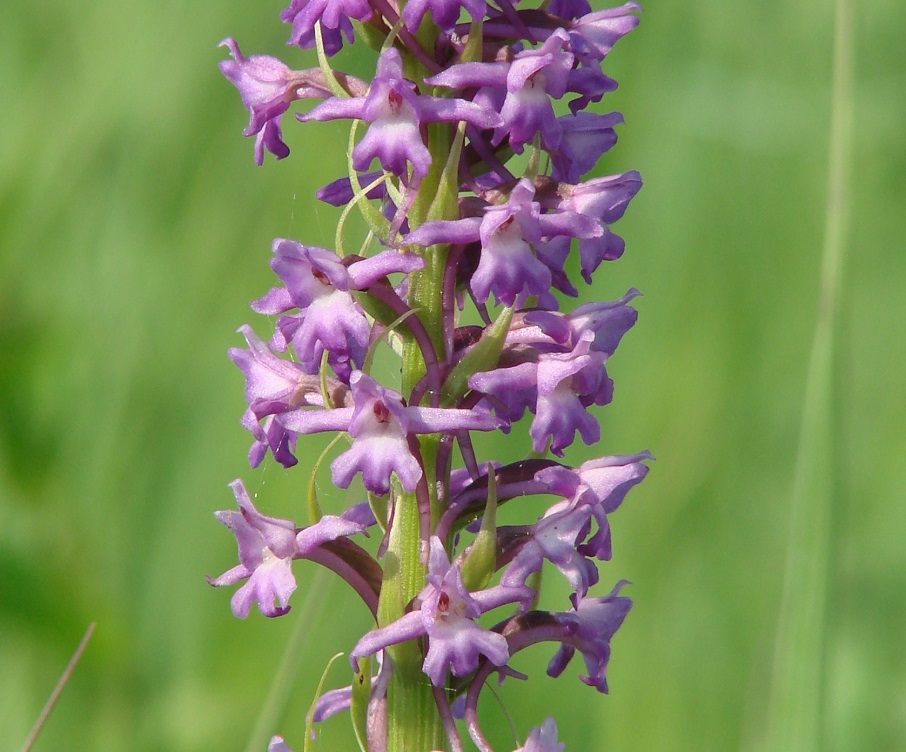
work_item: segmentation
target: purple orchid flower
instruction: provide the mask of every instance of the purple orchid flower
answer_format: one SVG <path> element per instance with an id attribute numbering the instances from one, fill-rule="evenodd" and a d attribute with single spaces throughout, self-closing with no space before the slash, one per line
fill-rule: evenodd
<path id="1" fill-rule="evenodd" d="M 599 302 L 583 304 L 567 315 L 559 312 L 536 310 L 522 314 L 515 320 L 507 337 L 507 345 L 530 346 L 539 352 L 566 352 L 574 348 L 588 334 L 591 339 L 590 349 L 610 356 L 614 353 L 623 336 L 636 322 L 639 313 L 627 304 L 642 294 L 631 288 L 622 298 L 612 302 Z"/>
<path id="2" fill-rule="evenodd" d="M 289 155 L 289 149 L 282 139 L 280 117 L 286 112 L 293 101 L 306 98 L 325 98 L 332 95 L 324 83 L 323 75 L 318 69 L 299 71 L 294 71 L 274 57 L 263 55 L 244 56 L 233 38 L 227 38 L 219 44 L 228 48 L 233 59 L 220 62 L 220 71 L 238 89 L 244 105 L 250 113 L 249 124 L 242 134 L 246 136 L 257 135 L 255 147 L 255 162 L 261 166 L 265 148 L 279 160 Z"/>
<path id="3" fill-rule="evenodd" d="M 297 409 L 304 405 L 323 405 L 319 379 L 307 372 L 297 364 L 275 356 L 263 341 L 259 339 L 248 325 L 243 325 L 239 330 L 245 338 L 250 349 L 230 348 L 229 358 L 239 367 L 246 379 L 245 395 L 250 411 L 256 420 L 273 415 Z"/>
<path id="4" fill-rule="evenodd" d="M 440 243 L 463 244 L 481 240 L 481 255 L 478 266 L 471 277 L 470 286 L 479 303 L 484 303 L 492 292 L 503 305 L 512 305 L 519 295 L 539 295 L 547 292 L 551 282 L 551 272 L 548 266 L 536 257 L 533 249 L 543 238 L 557 236 L 576 237 L 593 236 L 601 233 L 601 228 L 593 219 L 569 210 L 541 215 L 540 205 L 535 199 L 535 187 L 526 179 L 522 179 L 512 188 L 506 203 L 486 206 L 483 217 L 471 217 L 459 220 L 426 222 L 404 239 L 405 244 L 428 246 Z"/>
<path id="5" fill-rule="evenodd" d="M 367 170 L 375 157 L 385 169 L 400 177 L 406 178 L 409 163 L 416 178 L 425 177 L 431 164 L 431 155 L 421 136 L 420 126 L 430 122 L 451 122 L 464 121 L 483 129 L 500 124 L 500 116 L 494 111 L 462 99 L 450 99 L 418 95 L 414 84 L 403 76 L 401 55 L 394 47 L 382 52 L 377 64 L 377 71 L 368 95 L 346 99 L 334 97 L 323 102 L 306 115 L 297 116 L 300 121 L 326 121 L 338 119 L 359 119 L 371 124 L 366 134 L 353 150 L 353 166 L 360 171 Z"/>
<path id="6" fill-rule="evenodd" d="M 294 467 L 298 462 L 294 454 L 297 438 L 296 434 L 288 431 L 277 421 L 273 415 L 267 417 L 260 423 L 251 411 L 247 410 L 240 421 L 241 425 L 252 434 L 255 440 L 250 448 L 248 456 L 250 467 L 257 468 L 270 450 L 275 460 L 285 468 Z"/>
<path id="7" fill-rule="evenodd" d="M 296 552 L 296 528 L 292 521 L 262 515 L 254 506 L 242 482 L 237 480 L 230 484 L 240 511 L 218 511 L 214 516 L 234 533 L 238 543 L 240 564 L 215 579 L 209 579 L 209 583 L 217 588 L 247 580 L 232 597 L 231 606 L 234 615 L 243 619 L 247 616 L 252 604 L 256 602 L 262 614 L 269 617 L 281 616 L 289 611 L 288 600 L 297 587 L 290 564 Z"/>
<path id="8" fill-rule="evenodd" d="M 628 2 L 619 7 L 586 13 L 569 24 L 570 48 L 582 61 L 589 59 L 597 63 L 601 62 L 611 50 L 618 40 L 637 27 L 640 21 L 638 17 L 630 14 L 642 11 L 641 7 L 635 2 Z"/>
<path id="9" fill-rule="evenodd" d="M 578 18 L 591 12 L 591 7 L 588 0 L 551 0 L 548 9 L 549 13 L 563 20 L 570 20 Z"/>
<path id="10" fill-rule="evenodd" d="M 451 31 L 459 21 L 460 11 L 464 9 L 474 20 L 482 19 L 487 8 L 485 0 L 407 0 L 402 12 L 402 18 L 407 28 L 411 31 L 417 31 L 426 13 L 430 10 L 433 22 L 444 31 Z"/>
<path id="11" fill-rule="evenodd" d="M 353 32 L 352 19 L 364 22 L 369 20 L 373 14 L 371 3 L 366 0 L 292 0 L 289 6 L 281 12 L 280 17 L 283 22 L 293 25 L 289 44 L 305 49 L 310 49 L 316 45 L 315 25 L 320 22 L 325 51 L 328 56 L 332 56 L 343 47 L 343 35 L 350 44 L 353 40 Z"/>
<path id="12" fill-rule="evenodd" d="M 602 693 L 607 693 L 606 669 L 609 661 L 611 639 L 624 620 L 632 605 L 631 599 L 618 595 L 626 582 L 621 580 L 607 596 L 582 599 L 574 611 L 556 614 L 553 619 L 564 628 L 564 638 L 560 648 L 548 665 L 547 674 L 555 678 L 561 674 L 578 649 L 581 653 L 588 673 L 578 678 Z"/>
<path id="13" fill-rule="evenodd" d="M 569 39 L 564 30 L 555 30 L 539 48 L 517 52 L 511 62 L 478 62 L 453 65 L 426 80 L 428 84 L 460 90 L 476 87 L 481 87 L 473 100 L 500 113 L 504 122 L 495 129 L 492 143 L 497 145 L 507 138 L 510 146 L 516 153 L 521 153 L 525 144 L 530 142 L 540 132 L 542 148 L 555 150 L 560 140 L 561 131 L 551 103 L 551 98 L 560 99 L 565 93 L 575 57 L 565 49 Z"/>
<path id="14" fill-rule="evenodd" d="M 282 737 L 275 735 L 270 739 L 267 752 L 292 752 L 291 748 L 286 743 Z"/>
<path id="15" fill-rule="evenodd" d="M 503 395 L 514 390 L 535 390 L 536 398 L 534 406 L 529 407 L 535 415 L 530 431 L 535 451 L 544 451 L 548 439 L 552 439 L 551 450 L 557 456 L 563 456 L 563 449 L 571 445 L 577 431 L 587 445 L 595 444 L 600 438 L 600 429 L 597 422 L 586 410 L 591 404 L 604 405 L 612 399 L 613 385 L 604 368 L 606 354 L 590 350 L 592 335 L 586 334 L 569 353 L 541 353 L 536 361 L 476 374 L 469 378 L 469 386 L 486 395 Z"/>
<path id="16" fill-rule="evenodd" d="M 612 148 L 618 139 L 614 127 L 623 122 L 623 116 L 619 113 L 604 115 L 586 112 L 579 112 L 558 118 L 561 134 L 561 138 L 557 149 L 551 153 L 552 175 L 554 179 L 573 184 L 578 182 L 582 176 L 594 168 L 601 156 Z"/>
<path id="17" fill-rule="evenodd" d="M 550 510 L 557 513 L 585 506 L 597 523 L 599 530 L 590 538 L 577 546 L 577 551 L 585 556 L 592 556 L 602 560 L 610 560 L 612 553 L 610 528 L 607 516 L 617 509 L 630 489 L 642 481 L 648 473 L 648 467 L 642 462 L 654 459 L 648 451 L 636 455 L 604 457 L 586 462 L 573 471 L 560 467 L 545 468 L 536 474 L 535 479 L 547 484 L 551 492 L 563 497 L 564 501 Z"/>
<path id="18" fill-rule="evenodd" d="M 302 367 L 273 354 L 248 326 L 244 325 L 239 331 L 245 336 L 249 349 L 230 348 L 229 357 L 242 372 L 246 380 L 245 394 L 248 407 L 240 422 L 256 439 L 249 453 L 249 462 L 253 468 L 258 466 L 269 448 L 277 461 L 286 468 L 297 464 L 292 452 L 297 437 L 274 420 L 274 416 L 304 406 L 323 406 L 319 377 L 307 373 Z M 333 379 L 329 379 L 335 399 L 339 399 L 345 387 Z"/>
<path id="19" fill-rule="evenodd" d="M 593 179 L 576 186 L 561 186 L 562 199 L 557 207 L 562 211 L 572 211 L 599 221 L 601 229 L 600 235 L 579 239 L 579 252 L 583 278 L 590 285 L 592 274 L 602 261 L 618 259 L 624 251 L 624 241 L 609 230 L 609 226 L 621 218 L 629 202 L 641 188 L 642 184 L 638 172 L 630 171 L 625 174 Z"/>
<path id="20" fill-rule="evenodd" d="M 584 337 L 570 353 L 543 355 L 539 358 L 537 369 L 538 399 L 530 432 L 535 450 L 541 452 L 549 437 L 552 441 L 551 450 L 556 456 L 563 456 L 563 449 L 572 443 L 574 433 L 578 432 L 586 445 L 592 445 L 600 439 L 600 428 L 596 419 L 587 412 L 586 408 L 591 404 L 603 405 L 612 401 L 613 385 L 604 368 L 605 355 L 590 350 L 590 339 Z"/>
<path id="21" fill-rule="evenodd" d="M 519 542 L 519 549 L 501 580 L 501 584 L 512 586 L 526 583 L 528 577 L 540 569 L 545 559 L 551 562 L 568 581 L 573 591 L 572 600 L 575 605 L 598 580 L 597 568 L 577 550 L 577 543 L 585 536 L 593 510 L 587 506 L 577 506 L 563 510 L 552 508 L 537 522 L 526 529 L 518 528 L 513 531 Z"/>
<path id="22" fill-rule="evenodd" d="M 523 747 L 519 748 L 514 752 L 563 752 L 565 745 L 557 742 L 557 728 L 553 718 L 547 718 L 541 727 L 533 728 L 530 732 Z"/>
<path id="23" fill-rule="evenodd" d="M 479 657 L 483 655 L 495 666 L 503 666 L 509 657 L 505 638 L 498 633 L 483 629 L 474 622 L 481 614 L 500 606 L 525 600 L 528 595 L 526 587 L 498 586 L 470 594 L 463 584 L 458 564 L 451 564 L 440 539 L 434 536 L 430 540 L 427 585 L 418 598 L 420 607 L 384 628 L 373 630 L 362 638 L 350 654 L 354 667 L 357 671 L 357 659 L 371 655 L 392 645 L 427 635 L 429 643 L 423 669 L 435 686 L 443 686 L 449 669 L 455 676 L 465 676 L 477 667 Z"/>
<path id="24" fill-rule="evenodd" d="M 251 305 L 254 311 L 270 315 L 277 315 L 298 307 L 299 313 L 280 318 L 272 345 L 281 352 L 291 343 L 303 370 L 313 374 L 319 371 L 323 352 L 328 351 L 328 361 L 341 378 L 347 379 L 352 369 L 350 363 L 362 364 L 372 327 L 351 295 L 352 291 L 365 289 L 390 274 L 407 273 L 424 267 L 424 261 L 413 254 L 403 254 L 390 250 L 362 260 L 352 256 L 345 264 L 335 253 L 321 248 L 305 246 L 290 240 L 278 239 L 274 241 L 272 267 L 285 286 L 274 288 L 262 298 Z"/>
<path id="25" fill-rule="evenodd" d="M 532 449 L 562 457 L 576 439 L 595 444 L 602 433 L 590 408 L 610 403 L 614 390 L 605 365 L 636 318 L 634 289 L 615 302 L 590 302 L 560 312 L 562 298 L 580 296 L 574 265 L 588 284 L 599 266 L 623 254 L 624 241 L 611 230 L 642 185 L 636 171 L 579 182 L 614 144 L 621 115 L 583 111 L 618 86 L 600 68 L 615 43 L 638 24 L 636 2 L 594 12 L 587 0 L 553 0 L 531 9 L 509 0 L 487 4 L 478 0 L 290 0 L 280 17 L 292 26 L 290 45 L 319 48 L 320 68 L 296 72 L 269 55 L 244 57 L 233 39 L 223 41 L 232 57 L 220 65 L 251 115 L 245 134 L 256 136 L 256 162 L 269 150 L 280 160 L 288 154 L 280 119 L 296 99 L 323 99 L 298 121 L 356 120 L 366 123 L 350 155 L 349 173 L 318 191 L 317 198 L 333 206 L 360 209 L 371 232 L 355 257 L 278 238 L 270 265 L 281 282 L 251 305 L 254 311 L 277 319 L 268 345 L 244 325 L 245 348 L 232 348 L 229 355 L 244 377 L 247 406 L 240 423 L 255 437 L 248 458 L 254 468 L 269 454 L 289 469 L 311 433 L 334 432 L 348 440 L 329 464 L 333 485 L 347 489 L 358 475 L 370 498 L 304 527 L 259 513 L 240 480 L 232 484 L 238 510 L 216 513 L 237 539 L 240 563 L 209 583 L 238 586 L 230 605 L 243 618 L 255 603 L 265 617 L 285 614 L 296 586 L 293 559 L 304 559 L 333 570 L 351 586 L 380 625 L 362 637 L 351 652 L 351 664 L 400 644 L 420 659 L 426 682 L 386 660 L 372 683 L 360 744 L 373 752 L 419 745 L 400 724 L 400 699 L 419 697 L 418 706 L 435 712 L 430 748 L 463 750 L 460 720 L 480 752 L 492 752 L 478 722 L 478 697 L 490 676 L 527 678 L 508 666 L 511 656 L 541 641 L 559 644 L 547 673 L 559 676 L 578 650 L 586 665 L 582 681 L 605 693 L 611 639 L 632 605 L 618 584 L 607 597 L 590 596 L 612 551 L 610 516 L 648 472 L 649 453 L 597 458 L 574 467 L 546 456 L 494 463 L 470 431 L 506 431 L 528 411 Z M 337 53 L 360 33 L 377 55 L 376 72 L 369 84 L 333 68 Z M 543 583 L 535 576 L 548 561 L 571 585 L 569 611 L 538 611 Z M 533 524 L 498 524 L 497 507 L 519 513 L 526 497 L 555 497 Z M 553 719 L 546 719 L 516 752 L 563 752 Z M 317 722 L 355 704 L 351 686 L 324 693 L 313 712 Z M 373 366 L 388 374 L 384 357 L 400 359 L 399 393 L 368 375 Z M 352 539 L 375 526 L 381 517 L 375 555 Z M 518 612 L 487 629 L 484 616 L 501 607 Z M 291 752 L 283 738 L 274 736 L 268 752 Z M 555 108 L 568 93 L 570 116 Z M 510 159 L 530 145 L 527 159 Z"/>
<path id="26" fill-rule="evenodd" d="M 618 83 L 603 73 L 601 63 L 616 41 L 638 25 L 638 18 L 628 14 L 642 9 L 635 3 L 631 2 L 617 8 L 586 14 L 569 25 L 569 49 L 574 53 L 578 65 L 569 73 L 568 90 L 580 95 L 568 104 L 574 114 L 586 108 L 590 103 L 599 101 L 606 94 L 616 90 Z"/>
<path id="27" fill-rule="evenodd" d="M 333 482 L 341 488 L 347 488 L 355 475 L 361 471 L 365 487 L 376 494 L 386 494 L 389 490 L 391 473 L 395 473 L 406 491 L 412 492 L 423 475 L 421 464 L 410 448 L 409 437 L 415 434 L 453 432 L 468 430 L 494 430 L 501 423 L 490 416 L 478 414 L 465 410 L 406 406 L 397 392 L 382 387 L 363 373 L 355 371 L 350 380 L 353 406 L 328 410 L 298 410 L 281 416 L 280 421 L 286 428 L 299 434 L 307 434 L 328 431 L 347 431 L 353 440 L 352 446 L 331 463 Z"/>
<path id="28" fill-rule="evenodd" d="M 252 604 L 256 602 L 262 614 L 269 617 L 281 616 L 289 611 L 288 600 L 297 587 L 290 564 L 294 558 L 316 558 L 316 550 L 325 544 L 359 533 L 368 534 L 368 528 L 377 523 L 367 503 L 354 506 L 339 516 L 327 515 L 311 526 L 298 531 L 292 521 L 263 515 L 255 508 L 242 481 L 237 480 L 230 484 L 240 511 L 219 511 L 214 516 L 235 534 L 239 548 L 240 564 L 217 578 L 207 578 L 210 585 L 217 587 L 232 585 L 243 580 L 248 580 L 233 596 L 231 605 L 234 615 L 244 619 L 248 614 Z"/>

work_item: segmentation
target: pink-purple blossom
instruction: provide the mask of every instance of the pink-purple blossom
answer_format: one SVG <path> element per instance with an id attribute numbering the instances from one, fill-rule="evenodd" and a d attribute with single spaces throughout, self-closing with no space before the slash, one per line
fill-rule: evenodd
<path id="1" fill-rule="evenodd" d="M 586 0 L 552 0 L 534 7 L 474 0 L 291 0 L 279 17 L 291 26 L 290 55 L 317 47 L 318 67 L 299 71 L 271 55 L 244 56 L 233 38 L 223 40 L 232 57 L 219 65 L 250 115 L 244 134 L 255 137 L 255 158 L 289 156 L 281 118 L 298 99 L 318 100 L 287 123 L 335 122 L 342 126 L 349 170 L 321 181 L 322 221 L 337 207 L 336 250 L 287 238 L 273 240 L 271 266 L 279 282 L 250 306 L 268 320 L 266 339 L 245 324 L 238 329 L 247 343 L 228 352 L 244 379 L 246 404 L 240 422 L 254 437 L 248 460 L 254 469 L 269 457 L 298 476 L 304 524 L 260 513 L 240 480 L 231 484 L 238 509 L 215 513 L 237 541 L 239 564 L 209 582 L 237 587 L 230 606 L 243 619 L 255 604 L 268 617 L 285 616 L 297 585 L 293 567 L 317 563 L 342 577 L 363 600 L 365 632 L 349 653 L 356 676 L 316 700 L 313 723 L 351 709 L 370 752 L 387 749 L 389 735 L 400 735 L 398 697 L 422 694 L 422 706 L 437 714 L 438 747 L 461 750 L 465 731 L 481 752 L 491 752 L 478 715 L 478 697 L 491 676 L 527 678 L 510 665 L 515 654 L 543 643 L 555 644 L 547 673 L 558 677 L 578 652 L 585 666 L 581 681 L 604 693 L 612 639 L 632 606 L 620 582 L 606 595 L 597 595 L 613 550 L 612 516 L 648 472 L 649 452 L 570 461 L 577 439 L 591 448 L 613 441 L 601 429 L 600 410 L 614 399 L 610 360 L 638 317 L 635 288 L 616 300 L 572 303 L 626 248 L 614 228 L 643 184 L 636 170 L 584 179 L 616 142 L 621 113 L 591 108 L 618 86 L 601 68 L 616 43 L 639 24 L 637 3 L 594 12 Z M 528 433 L 532 455 L 497 462 L 473 432 Z M 553 718 L 532 729 L 517 752 L 563 752 Z M 361 35 L 357 68 L 373 50 L 374 73 L 366 81 L 341 70 L 339 51 Z M 568 600 L 547 604 L 544 567 L 569 586 Z M 323 454 L 309 443 L 313 433 L 334 435 Z M 268 752 L 290 752 L 282 737 L 273 736 Z M 302 169 L 311 170 L 319 155 L 310 153 Z M 328 475 L 335 492 L 320 496 Z M 357 543 L 377 529 L 371 547 Z"/>
<path id="2" fill-rule="evenodd" d="M 514 752 L 563 752 L 566 745 L 557 742 L 557 730 L 555 722 L 552 718 L 547 718 L 541 727 L 532 728 L 526 740 L 526 744 Z"/>
<path id="3" fill-rule="evenodd" d="M 253 603 L 257 603 L 262 614 L 271 617 L 283 615 L 289 610 L 288 602 L 297 585 L 290 565 L 295 554 L 296 529 L 292 521 L 263 515 L 254 506 L 243 484 L 238 480 L 230 484 L 240 511 L 216 512 L 216 518 L 233 532 L 238 542 L 240 564 L 209 582 L 216 587 L 230 585 L 246 580 L 233 596 L 231 606 L 235 616 L 246 618 Z"/>
<path id="4" fill-rule="evenodd" d="M 467 217 L 457 220 L 427 222 L 405 238 L 405 243 L 426 246 L 439 243 L 464 244 L 479 241 L 482 248 L 478 265 L 471 276 L 469 284 L 478 301 L 484 303 L 492 293 L 500 303 L 511 306 L 519 296 L 541 295 L 547 293 L 552 281 L 551 269 L 536 255 L 542 240 L 560 236 L 566 238 L 591 237 L 602 233 L 598 221 L 567 208 L 542 214 L 540 202 L 535 201 L 535 185 L 523 178 L 511 190 L 505 202 L 485 205 L 481 216 Z"/>
<path id="5" fill-rule="evenodd" d="M 249 124 L 242 135 L 249 136 L 256 135 L 255 158 L 257 164 L 261 166 L 265 149 L 270 152 L 279 160 L 289 155 L 289 149 L 282 139 L 280 119 L 293 101 L 306 98 L 324 98 L 330 95 L 330 90 L 324 85 L 323 76 L 319 70 L 294 71 L 274 57 L 263 55 L 244 56 L 234 39 L 228 37 L 221 44 L 229 49 L 233 60 L 221 61 L 220 68 L 225 77 L 238 88 L 243 103 L 250 114 Z"/>
<path id="6" fill-rule="evenodd" d="M 290 4 L 280 15 L 281 20 L 293 26 L 289 43 L 307 49 L 315 46 L 315 25 L 320 24 L 326 53 L 331 56 L 341 49 L 344 36 L 347 42 L 352 42 L 353 38 L 352 20 L 367 21 L 373 14 L 371 3 L 366 0 L 291 0 Z"/>
<path id="7" fill-rule="evenodd" d="M 608 595 L 601 597 L 587 597 L 582 599 L 574 611 L 556 614 L 554 618 L 565 630 L 561 646 L 548 665 L 547 673 L 553 677 L 559 677 L 578 649 L 585 664 L 586 674 L 579 677 L 581 681 L 596 688 L 599 692 L 608 693 L 606 671 L 611 652 L 610 643 L 613 636 L 624 620 L 632 605 L 629 599 L 619 594 L 625 583 L 620 581 Z"/>
<path id="8" fill-rule="evenodd" d="M 410 448 L 409 438 L 417 434 L 475 430 L 488 431 L 500 426 L 498 421 L 489 416 L 464 410 L 409 406 L 405 405 L 398 393 L 383 387 L 362 372 L 354 372 L 350 380 L 352 406 L 323 410 L 298 410 L 281 417 L 281 424 L 300 435 L 328 431 L 347 431 L 352 439 L 352 445 L 331 463 L 332 478 L 340 488 L 348 487 L 355 475 L 361 473 L 366 489 L 383 495 L 389 491 L 391 474 L 396 474 L 405 490 L 413 492 L 423 473 L 421 464 Z"/>
<path id="9" fill-rule="evenodd" d="M 366 96 L 351 98 L 330 98 L 299 119 L 303 121 L 326 121 L 338 119 L 358 119 L 369 123 L 369 128 L 352 153 L 354 168 L 367 171 L 373 159 L 377 159 L 383 167 L 398 176 L 405 177 L 410 164 L 416 177 L 425 177 L 431 162 L 431 156 L 421 134 L 421 127 L 430 122 L 468 122 L 480 128 L 488 128 L 500 122 L 501 118 L 493 110 L 462 99 L 448 99 L 418 94 L 415 85 L 403 76 L 401 56 L 395 48 L 389 48 L 379 58 L 375 77 Z"/>
<path id="10" fill-rule="evenodd" d="M 334 253 L 322 248 L 307 246 L 285 239 L 274 240 L 272 267 L 285 286 L 273 288 L 264 297 L 251 304 L 254 311 L 268 315 L 281 315 L 271 344 L 281 352 L 291 345 L 303 370 L 311 374 L 318 373 L 323 355 L 327 353 L 329 363 L 340 378 L 346 381 L 355 366 L 361 364 L 367 349 L 371 328 L 364 313 L 353 297 L 353 292 L 365 289 L 388 275 L 400 273 L 406 274 L 423 267 L 425 262 L 415 255 L 386 251 L 366 259 L 354 257 L 342 260 Z"/>
<path id="11" fill-rule="evenodd" d="M 495 608 L 523 600 L 526 595 L 525 586 L 502 586 L 471 594 L 464 586 L 458 564 L 451 564 L 441 541 L 432 536 L 428 561 L 427 585 L 418 598 L 419 607 L 386 627 L 369 632 L 358 643 L 351 653 L 354 664 L 357 659 L 372 655 L 394 644 L 424 636 L 429 640 L 423 670 L 435 686 L 442 686 L 449 670 L 456 676 L 464 676 L 475 669 L 481 655 L 497 666 L 503 666 L 509 658 L 506 639 L 500 634 L 480 627 L 475 620 L 482 614 Z"/>

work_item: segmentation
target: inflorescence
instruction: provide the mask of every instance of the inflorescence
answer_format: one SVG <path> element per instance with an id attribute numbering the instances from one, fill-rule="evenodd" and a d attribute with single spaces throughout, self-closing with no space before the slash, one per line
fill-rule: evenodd
<path id="1" fill-rule="evenodd" d="M 229 356 L 245 377 L 247 408 L 241 422 L 255 438 L 248 458 L 255 468 L 269 455 L 286 469 L 295 465 L 300 436 L 327 432 L 346 439 L 327 448 L 333 485 L 347 489 L 359 475 L 368 499 L 337 515 L 323 514 L 312 494 L 307 526 L 259 513 L 239 479 L 231 484 L 239 509 L 215 515 L 237 538 L 240 564 L 209 582 L 216 586 L 241 584 L 231 600 L 234 615 L 245 618 L 254 604 L 268 617 L 284 616 L 295 588 L 294 560 L 309 559 L 341 575 L 361 598 L 376 623 L 350 651 L 352 667 L 367 683 L 368 750 L 402 749 L 404 708 L 387 699 L 391 682 L 430 684 L 441 739 L 428 748 L 462 749 L 457 718 L 480 750 L 490 750 L 477 715 L 479 694 L 491 675 L 525 678 L 507 665 L 514 654 L 540 642 L 556 643 L 547 673 L 557 677 L 578 651 L 585 665 L 581 681 L 605 693 L 611 639 L 631 607 L 620 581 L 605 595 L 590 595 L 599 580 L 599 563 L 611 559 L 610 515 L 647 472 L 648 453 L 601 457 L 573 467 L 562 460 L 577 434 L 587 446 L 600 441 L 600 427 L 591 407 L 607 405 L 614 395 L 605 364 L 636 319 L 632 289 L 617 301 L 587 303 L 561 313 L 561 300 L 577 296 L 573 268 L 587 285 L 601 264 L 621 257 L 625 243 L 611 229 L 642 185 L 637 171 L 581 181 L 615 142 L 621 114 L 586 111 L 617 86 L 600 68 L 614 44 L 638 25 L 636 2 L 593 13 L 586 0 L 546 0 L 532 9 L 510 0 L 293 0 L 280 17 L 293 27 L 289 44 L 317 51 L 319 67 L 296 71 L 266 54 L 245 57 L 233 39 L 223 40 L 232 58 L 221 63 L 222 73 L 236 86 L 251 117 L 244 135 L 255 138 L 255 159 L 289 156 L 280 121 L 296 100 L 316 100 L 297 121 L 350 121 L 348 174 L 318 191 L 319 200 L 343 209 L 334 250 L 275 239 L 271 265 L 281 284 L 251 304 L 254 311 L 277 319 L 268 343 L 247 326 L 240 328 L 248 347 L 231 349 Z M 528 413 L 532 453 L 514 464 L 478 459 L 470 432 L 508 432 Z M 375 75 L 370 83 L 332 69 L 330 59 L 356 38 L 377 52 Z M 518 525 L 497 524 L 497 507 L 535 496 L 554 499 L 541 518 Z M 563 576 L 571 593 L 560 611 L 538 610 L 544 560 Z M 342 250 L 343 221 L 355 207 L 370 228 L 360 251 Z M 399 355 L 402 379 L 391 387 L 378 382 L 372 364 L 379 348 Z M 354 703 L 352 687 L 321 695 L 313 714 L 316 723 Z M 550 718 L 526 737 L 525 752 L 562 751 Z M 372 533 L 381 541 L 374 556 L 351 538 Z M 281 737 L 273 737 L 271 751 L 288 750 Z"/>

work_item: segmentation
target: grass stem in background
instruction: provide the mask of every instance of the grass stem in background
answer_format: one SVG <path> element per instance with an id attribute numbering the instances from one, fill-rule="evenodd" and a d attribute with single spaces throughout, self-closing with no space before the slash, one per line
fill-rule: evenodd
<path id="1" fill-rule="evenodd" d="M 790 526 L 783 591 L 775 640 L 771 684 L 761 749 L 773 752 L 816 752 L 824 747 L 823 740 L 826 675 L 825 662 L 832 529 L 837 488 L 835 477 L 835 399 L 834 388 L 835 334 L 849 205 L 848 172 L 851 146 L 853 9 L 851 0 L 836 0 L 826 212 L 817 317 L 808 368 L 791 501 Z"/>
<path id="2" fill-rule="evenodd" d="M 29 752 L 48 718 L 86 648 L 96 625 L 93 621 L 88 627 L 69 662 L 63 672 L 26 741 L 23 746 L 21 752 Z"/>
<path id="3" fill-rule="evenodd" d="M 313 576 L 304 601 L 298 608 L 296 623 L 278 663 L 278 669 L 266 699 L 259 713 L 257 721 L 246 746 L 246 752 L 258 752 L 265 749 L 272 732 L 277 726 L 288 701 L 291 690 L 298 677 L 299 664 L 308 638 L 312 630 L 312 622 L 305 616 L 319 612 L 314 604 L 321 602 L 328 579 L 325 570 L 318 569 Z"/>

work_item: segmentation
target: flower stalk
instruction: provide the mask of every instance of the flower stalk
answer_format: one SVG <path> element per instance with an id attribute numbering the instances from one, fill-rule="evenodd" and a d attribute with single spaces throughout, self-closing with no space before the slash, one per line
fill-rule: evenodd
<path id="1" fill-rule="evenodd" d="M 333 484 L 343 489 L 362 484 L 369 500 L 329 514 L 309 492 L 309 526 L 258 512 L 240 480 L 231 484 L 239 510 L 216 513 L 237 539 L 240 564 L 209 582 L 216 586 L 241 584 L 232 599 L 233 614 L 245 618 L 254 604 L 267 617 L 288 614 L 299 560 L 313 561 L 340 575 L 361 597 L 373 625 L 350 650 L 352 686 L 326 692 L 313 707 L 312 724 L 349 709 L 361 747 L 369 752 L 426 752 L 463 749 L 464 733 L 484 752 L 492 749 L 480 725 L 477 704 L 484 683 L 494 675 L 524 678 L 509 666 L 512 655 L 543 642 L 558 644 L 547 673 L 557 677 L 578 651 L 586 667 L 582 681 L 605 693 L 611 639 L 632 605 L 619 582 L 607 596 L 590 595 L 611 552 L 610 516 L 646 474 L 650 453 L 602 457 L 572 467 L 564 456 L 578 435 L 589 446 L 601 439 L 596 409 L 612 401 L 613 385 L 605 365 L 636 318 L 632 289 L 622 299 L 559 310 L 578 291 L 570 277 L 573 255 L 587 285 L 603 263 L 621 257 L 624 243 L 611 229 L 642 184 L 637 172 L 581 180 L 615 143 L 620 114 L 587 111 L 617 85 L 600 68 L 614 44 L 638 24 L 637 3 L 594 13 L 584 0 L 552 0 L 533 8 L 474 0 L 293 0 L 280 17 L 292 27 L 291 44 L 318 52 L 319 67 L 298 71 L 267 55 L 245 57 L 233 39 L 223 41 L 232 58 L 220 64 L 251 115 L 245 135 L 255 137 L 255 160 L 288 158 L 281 119 L 299 100 L 316 100 L 297 121 L 351 121 L 347 174 L 317 192 L 317 198 L 341 209 L 335 251 L 278 238 L 271 265 L 281 283 L 251 305 L 259 313 L 278 318 L 268 343 L 243 326 L 247 347 L 229 353 L 245 378 L 248 407 L 241 423 L 254 437 L 249 459 L 254 468 L 268 455 L 289 470 L 306 435 L 325 432 L 347 437 L 327 452 Z M 522 434 L 531 445 L 525 459 L 505 466 L 475 453 L 472 431 Z M 374 78 L 367 83 L 332 67 L 335 54 L 358 38 L 377 52 Z M 552 499 L 546 514 L 518 525 L 500 525 L 496 508 L 536 495 Z M 400 359 L 399 384 L 381 384 L 370 371 L 375 351 L 389 345 Z M 543 603 L 540 572 L 546 563 L 566 579 L 573 593 L 565 603 Z M 345 218 L 358 210 L 372 231 L 356 254 L 341 248 Z M 520 751 L 561 751 L 552 718 L 530 731 Z M 375 554 L 352 539 L 378 532 Z M 269 750 L 287 750 L 286 741 L 274 736 Z M 557 100 L 566 100 L 570 114 L 557 114 Z"/>

